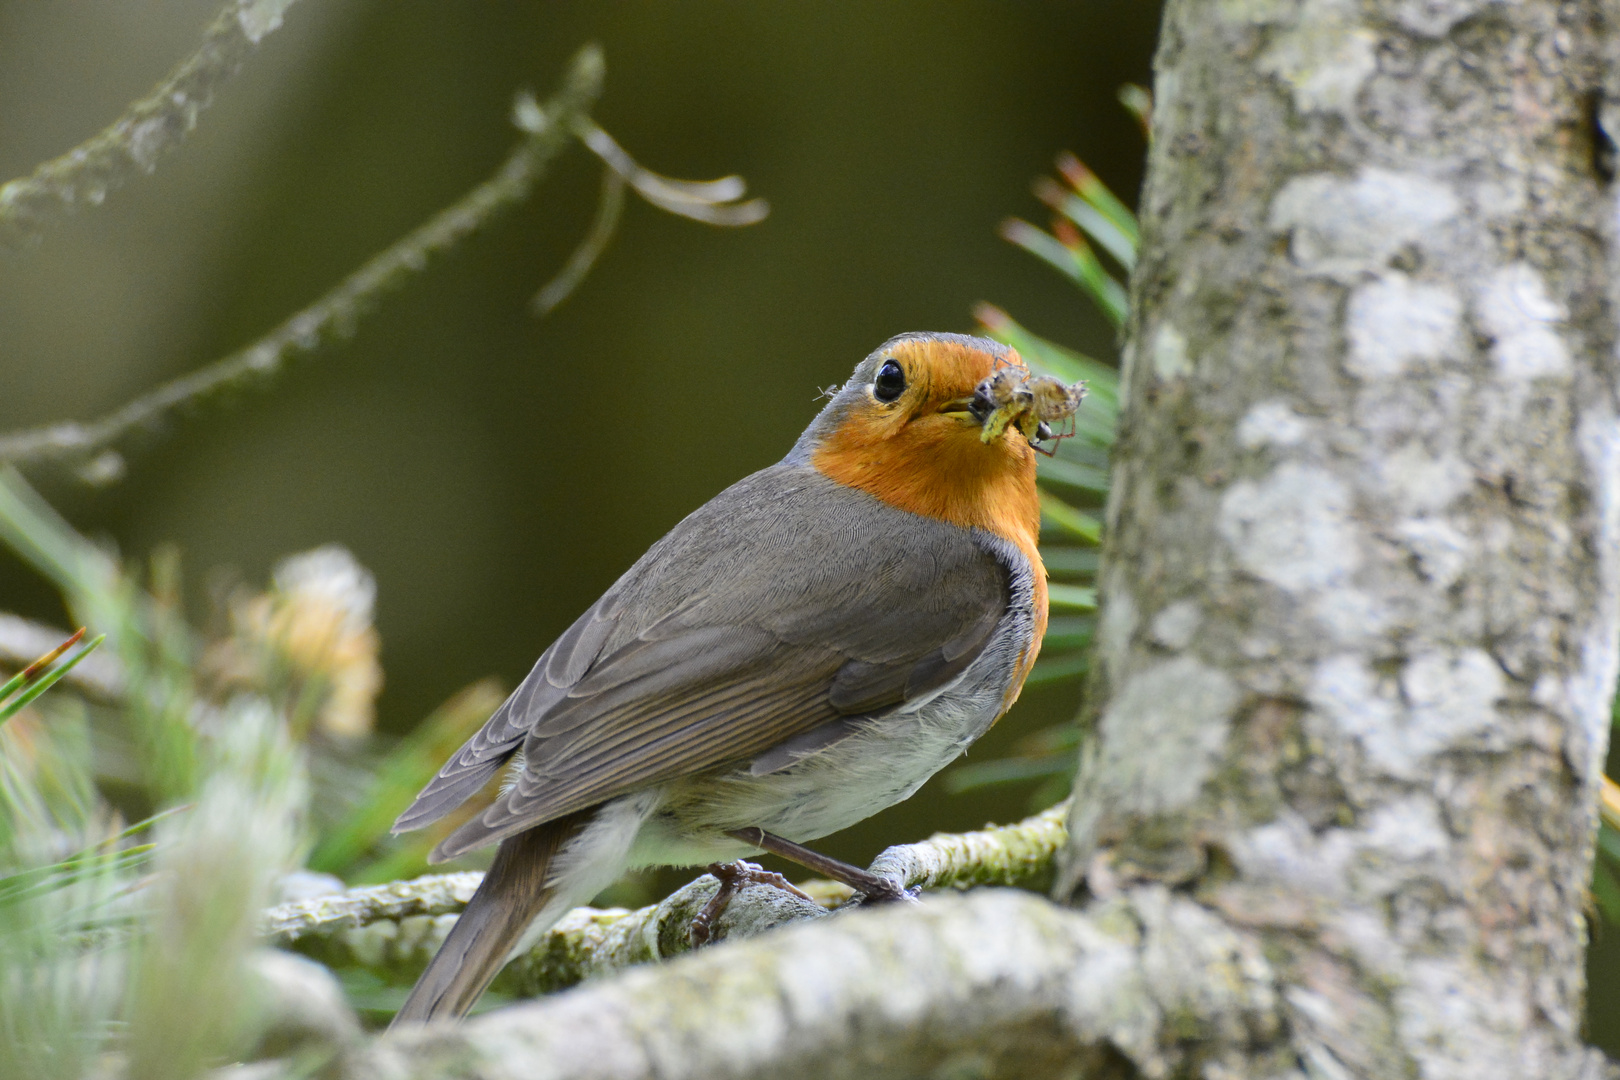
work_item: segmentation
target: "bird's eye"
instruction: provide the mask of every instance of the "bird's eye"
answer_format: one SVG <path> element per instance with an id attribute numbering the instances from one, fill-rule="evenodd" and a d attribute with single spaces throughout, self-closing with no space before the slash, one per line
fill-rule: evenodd
<path id="1" fill-rule="evenodd" d="M 873 393 L 879 401 L 889 403 L 898 399 L 905 389 L 905 375 L 900 365 L 893 358 L 885 361 L 879 370 L 873 384 Z"/>

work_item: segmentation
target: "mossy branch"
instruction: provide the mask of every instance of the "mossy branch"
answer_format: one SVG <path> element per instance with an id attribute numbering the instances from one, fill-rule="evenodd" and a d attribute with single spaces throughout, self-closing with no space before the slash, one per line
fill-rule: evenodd
<path id="1" fill-rule="evenodd" d="M 285 11 L 296 0 L 230 0 L 209 25 L 199 48 L 177 66 L 146 96 L 132 103 L 116 121 L 73 150 L 38 166 L 33 173 L 0 186 L 0 242 L 12 243 L 33 236 L 49 213 L 103 202 L 107 193 L 136 171 L 153 172 L 158 158 L 178 145 L 196 125 L 201 112 L 209 106 L 216 90 L 233 76 L 256 46 L 280 25 Z"/>
<path id="2" fill-rule="evenodd" d="M 268 911 L 263 928 L 273 944 L 292 946 L 335 967 L 360 966 L 400 981 L 409 980 L 425 966 L 482 878 L 477 872 L 430 876 L 286 904 Z M 692 919 L 718 888 L 714 877 L 703 874 L 660 903 L 636 910 L 579 908 L 569 914 L 530 950 L 507 967 L 496 987 L 513 994 L 532 995 L 558 990 L 607 972 L 672 957 L 691 950 L 686 935 Z M 989 885 L 1042 887 L 1050 875 L 1053 858 L 1067 840 L 1061 805 L 1016 824 L 960 834 L 937 834 L 924 842 L 894 846 L 881 853 L 871 868 L 911 888 L 939 889 Z M 827 908 L 766 886 L 750 886 L 739 891 L 720 920 L 715 935 L 719 940 L 749 938 L 780 925 L 826 916 Z M 850 899 L 848 888 L 829 882 L 811 882 L 805 889 L 831 907 Z"/>
<path id="3" fill-rule="evenodd" d="M 940 889 L 994 885 L 1039 888 L 1045 886 L 1056 853 L 1067 843 L 1066 802 L 1017 823 L 958 834 L 938 833 L 921 843 L 892 846 L 880 854 L 870 867 L 871 871 L 901 883 L 907 888 Z"/>
<path id="4" fill-rule="evenodd" d="M 1206 1050 L 1222 1043 L 1270 1044 L 1282 1026 L 1273 973 L 1257 946 L 1189 899 L 1152 886 L 1076 912 L 1027 893 L 993 889 L 927 899 L 920 907 L 885 907 L 789 928 L 784 932 L 588 984 L 573 992 L 502 1009 L 459 1025 L 432 1025 L 393 1032 L 349 1047 L 325 1074 L 339 1078 L 526 1077 L 530 1080 L 678 1078 L 913 1076 L 968 1077 L 1224 1075 Z M 1294 1064 L 1279 1054 L 1263 1075 L 1283 1075 Z"/>

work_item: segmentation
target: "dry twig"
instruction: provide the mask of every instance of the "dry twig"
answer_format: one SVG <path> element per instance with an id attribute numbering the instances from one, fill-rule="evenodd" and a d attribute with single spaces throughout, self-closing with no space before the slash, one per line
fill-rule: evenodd
<path id="1" fill-rule="evenodd" d="M 769 210 L 763 199 L 738 202 L 746 188 L 736 176 L 706 183 L 666 178 L 640 165 L 587 116 L 600 91 L 605 67 L 600 50 L 591 45 L 578 53 L 559 92 L 543 106 L 526 93 L 518 96 L 513 119 L 525 136 L 493 176 L 363 265 L 326 294 L 252 344 L 135 399 L 95 421 L 60 423 L 0 436 L 0 464 L 69 463 L 87 483 L 106 483 L 122 476 L 123 464 L 113 445 L 136 430 L 153 428 L 184 408 L 194 406 L 226 390 L 249 386 L 278 375 L 292 358 L 311 352 L 327 339 L 349 335 L 380 298 L 426 268 L 429 262 L 528 197 L 554 157 L 576 136 L 610 167 L 600 208 L 589 235 L 558 276 L 535 297 L 536 314 L 548 313 L 578 285 L 603 251 L 618 221 L 622 198 L 620 178 L 655 206 L 682 216 L 720 226 L 741 226 L 760 221 Z"/>

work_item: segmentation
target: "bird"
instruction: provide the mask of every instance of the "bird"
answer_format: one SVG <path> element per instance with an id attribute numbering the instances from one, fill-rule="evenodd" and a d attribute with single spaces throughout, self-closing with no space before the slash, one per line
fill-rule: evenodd
<path id="1" fill-rule="evenodd" d="M 1027 369 L 1016 350 L 989 339 L 932 331 L 894 336 L 862 360 L 779 462 L 738 481 L 679 522 L 546 649 L 518 688 L 444 765 L 392 827 L 397 834 L 443 819 L 505 768 L 508 778 L 494 803 L 450 833 L 428 857 L 434 864 L 498 842 L 490 870 L 393 1021 L 395 1027 L 463 1017 L 502 967 L 572 908 L 587 902 L 630 868 L 724 863 L 770 850 L 790 855 L 905 798 L 967 748 L 1013 705 L 1036 659 L 1047 620 L 1047 576 L 1038 548 L 1040 513 L 1033 438 L 1003 418 L 979 385 L 1006 368 Z"/>

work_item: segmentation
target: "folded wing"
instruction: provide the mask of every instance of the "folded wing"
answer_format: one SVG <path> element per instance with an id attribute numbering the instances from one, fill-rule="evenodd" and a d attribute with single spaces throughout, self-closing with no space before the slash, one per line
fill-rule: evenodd
<path id="1" fill-rule="evenodd" d="M 953 681 L 984 648 L 1007 605 L 1009 572 L 965 531 L 906 513 L 801 467 L 775 466 L 738 483 L 682 522 L 548 649 L 516 692 L 443 768 L 394 826 L 399 832 L 440 818 L 475 792 L 521 747 L 525 763 L 514 784 L 488 809 L 459 829 L 435 851 L 435 862 L 647 786 L 749 760 L 841 717 L 879 714 Z"/>

